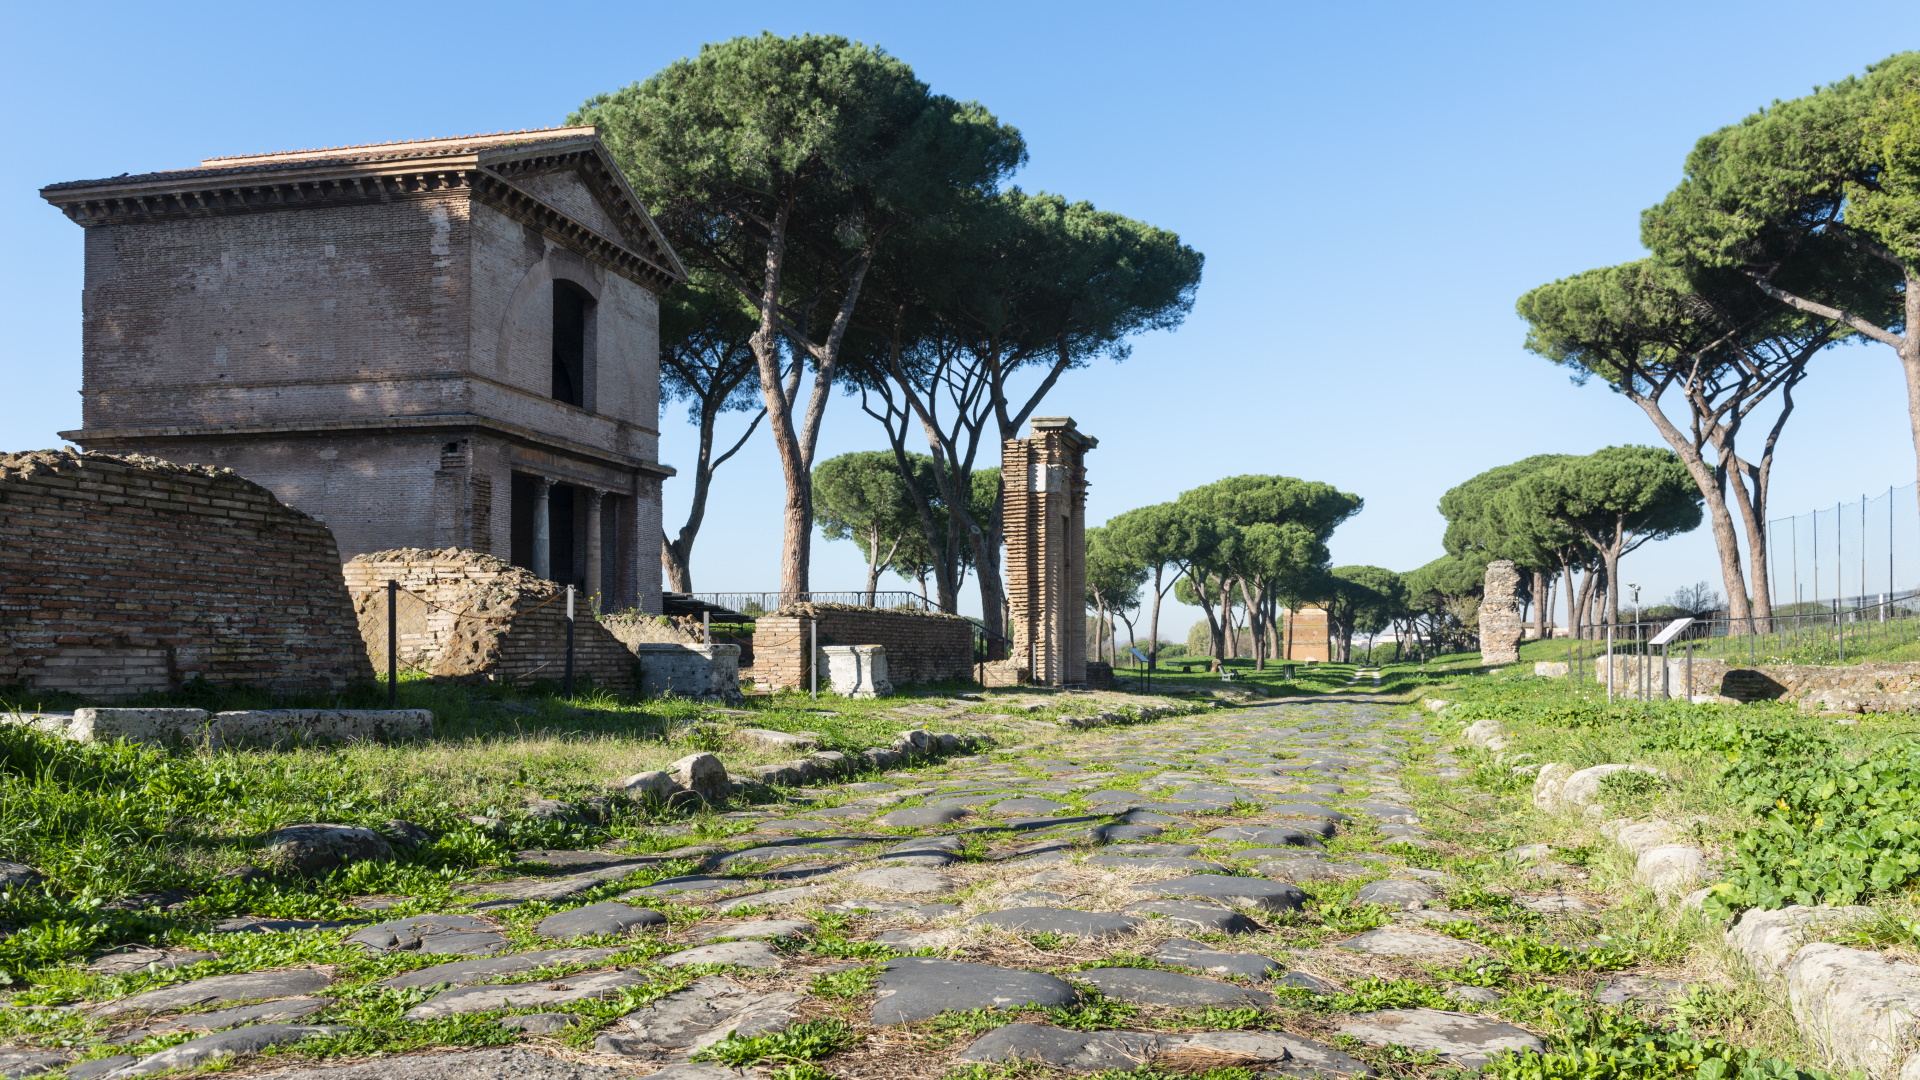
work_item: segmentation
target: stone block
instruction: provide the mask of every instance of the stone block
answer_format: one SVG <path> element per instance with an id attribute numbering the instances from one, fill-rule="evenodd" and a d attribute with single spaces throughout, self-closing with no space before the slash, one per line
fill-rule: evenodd
<path id="1" fill-rule="evenodd" d="M 639 662 L 642 694 L 663 698 L 668 696 L 707 701 L 730 701 L 739 699 L 739 672 L 740 646 L 727 644 L 695 645 L 648 642 L 628 645 Z"/>
<path id="2" fill-rule="evenodd" d="M 672 762 L 670 767 L 672 778 L 677 785 L 694 793 L 709 804 L 717 804 L 725 800 L 730 791 L 728 776 L 725 768 L 720 759 L 709 753 L 697 753 Z"/>
<path id="3" fill-rule="evenodd" d="M 427 710 L 240 710 L 210 715 L 200 709 L 153 709 L 85 708 L 76 711 L 64 734 L 78 742 L 121 740 L 150 745 L 184 744 L 212 748 L 227 746 L 282 746 L 316 742 L 395 741 L 423 738 L 431 733 L 432 713 Z"/>
<path id="4" fill-rule="evenodd" d="M 881 645 L 852 645 L 848 646 L 824 646 L 820 651 L 825 657 L 831 691 L 841 696 L 857 698 L 870 698 L 891 693 L 892 685 L 888 678 L 886 648 Z"/>
<path id="5" fill-rule="evenodd" d="M 1563 661 L 1539 661 L 1534 663 L 1534 673 L 1537 677 L 1560 678 L 1568 677 L 1570 673 L 1570 665 Z"/>

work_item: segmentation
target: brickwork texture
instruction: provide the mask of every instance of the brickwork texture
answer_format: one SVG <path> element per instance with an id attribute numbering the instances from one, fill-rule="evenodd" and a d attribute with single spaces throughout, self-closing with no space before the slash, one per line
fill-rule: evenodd
<path id="1" fill-rule="evenodd" d="M 818 645 L 882 645 L 886 650 L 888 677 L 893 684 L 973 677 L 973 625 L 962 617 L 937 613 L 886 610 L 833 604 L 801 604 L 757 618 L 753 640 L 753 667 L 741 675 L 752 678 L 755 689 L 806 688 L 811 670 L 808 661 L 813 629 L 818 624 Z M 821 686 L 826 686 L 825 667 L 821 668 Z"/>
<path id="2" fill-rule="evenodd" d="M 1027 438 L 1007 440 L 1003 445 L 1002 473 L 1005 532 L 1005 580 L 1010 616 L 1011 657 L 1040 686 L 1082 685 L 1086 682 L 1087 632 L 1085 613 L 1085 507 L 1087 483 L 1083 457 L 1098 441 L 1079 432 L 1070 417 L 1034 418 Z"/>
<path id="3" fill-rule="evenodd" d="M 373 674 L 356 628 L 352 603 L 341 580 L 336 542 L 325 525 L 280 501 L 267 488 L 226 470 L 93 452 L 49 451 L 0 455 L 0 656 L 0 685 L 75 692 L 106 701 L 175 688 L 188 680 L 252 685 L 278 692 L 339 692 Z"/>
<path id="4" fill-rule="evenodd" d="M 399 663 L 406 669 L 454 680 L 527 682 L 563 678 L 566 653 L 566 604 L 564 587 L 489 554 L 455 549 L 403 549 L 358 555 L 344 566 L 344 577 L 367 654 L 381 673 L 387 668 L 387 582 L 397 581 L 400 591 L 395 611 Z M 636 656 L 592 616 L 582 595 L 576 595 L 574 630 L 574 671 L 576 680 L 611 689 L 637 689 Z"/>

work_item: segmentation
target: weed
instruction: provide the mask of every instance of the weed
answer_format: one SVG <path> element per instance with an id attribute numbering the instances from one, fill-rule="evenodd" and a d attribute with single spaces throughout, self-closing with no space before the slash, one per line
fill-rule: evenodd
<path id="1" fill-rule="evenodd" d="M 692 1061 L 718 1061 L 736 1068 L 772 1061 L 781 1062 L 810 1061 L 827 1056 L 850 1045 L 855 1037 L 844 1021 L 829 1018 L 802 1022 L 782 1031 L 750 1036 L 732 1034 L 692 1056 Z"/>
<path id="2" fill-rule="evenodd" d="M 816 996 L 843 1000 L 857 998 L 871 992 L 881 970 L 880 965 L 870 965 L 819 974 L 811 980 L 809 989 Z"/>

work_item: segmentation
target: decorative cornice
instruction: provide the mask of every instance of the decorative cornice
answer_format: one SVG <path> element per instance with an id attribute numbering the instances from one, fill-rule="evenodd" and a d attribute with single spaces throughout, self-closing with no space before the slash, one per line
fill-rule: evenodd
<path id="1" fill-rule="evenodd" d="M 173 425 L 138 428 L 86 428 L 58 433 L 61 438 L 85 447 L 109 448 L 121 444 L 190 439 L 256 438 L 273 435 L 389 435 L 399 431 L 485 431 L 505 436 L 529 446 L 661 477 L 677 476 L 677 469 L 657 462 L 629 456 L 480 415 L 455 414 L 318 421 Z"/>
<path id="2" fill-rule="evenodd" d="M 165 190 L 46 189 L 41 194 L 82 227 L 254 211 L 267 211 L 330 205 L 382 202 L 431 197 L 470 189 L 474 169 L 422 169 L 391 173 L 353 172 L 338 177 L 268 179 L 255 173 L 216 179 L 228 180 Z"/>

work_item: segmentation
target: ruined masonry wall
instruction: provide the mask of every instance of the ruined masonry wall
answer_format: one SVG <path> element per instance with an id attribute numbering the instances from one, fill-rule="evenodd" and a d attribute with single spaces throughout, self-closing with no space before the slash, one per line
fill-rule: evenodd
<path id="1" fill-rule="evenodd" d="M 1485 572 L 1483 598 L 1479 608 L 1479 633 L 1483 664 L 1513 664 L 1519 660 L 1518 649 L 1523 631 L 1519 593 L 1521 581 L 1519 572 L 1512 561 L 1503 559 L 1490 562 Z"/>
<path id="2" fill-rule="evenodd" d="M 757 689 L 806 688 L 808 676 L 807 653 L 813 621 L 819 622 L 819 645 L 881 645 L 886 648 L 889 679 L 894 684 L 973 677 L 973 631 L 971 622 L 959 616 L 911 611 L 893 611 L 841 605 L 804 604 L 758 618 L 753 639 L 753 666 L 749 672 Z"/>
<path id="3" fill-rule="evenodd" d="M 0 456 L 0 610 L 0 685 L 71 691 L 106 700 L 170 689 L 197 677 L 216 683 L 253 685 L 279 692 L 337 692 L 372 674 L 340 576 L 336 543 L 326 526 L 277 500 L 267 489 L 230 472 L 133 456 L 46 451 Z"/>
<path id="4" fill-rule="evenodd" d="M 507 681 L 558 680 L 564 676 L 566 631 L 564 588 L 494 556 L 451 548 L 441 550 L 399 549 L 354 557 L 343 569 L 365 650 L 378 672 L 386 671 L 387 580 L 397 581 L 403 591 L 396 613 L 400 665 L 438 677 Z M 635 655 L 593 618 L 582 595 L 576 597 L 575 678 L 611 689 L 635 689 Z"/>

